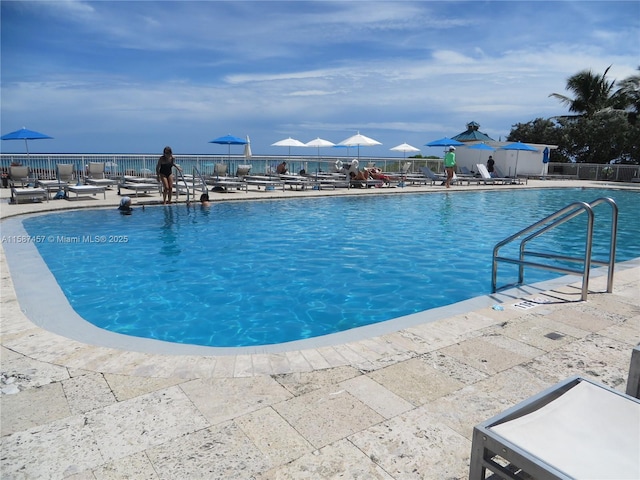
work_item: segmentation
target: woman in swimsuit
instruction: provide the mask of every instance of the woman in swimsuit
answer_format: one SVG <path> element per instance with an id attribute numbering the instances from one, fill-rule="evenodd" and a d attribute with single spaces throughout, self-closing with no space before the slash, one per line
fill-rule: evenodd
<path id="1" fill-rule="evenodd" d="M 164 148 L 163 154 L 159 159 L 156 168 L 156 172 L 158 179 L 162 184 L 163 204 L 171 203 L 173 187 L 173 166 L 179 170 L 182 171 L 180 167 L 175 163 L 175 159 L 173 156 L 171 147 L 168 146 Z"/>

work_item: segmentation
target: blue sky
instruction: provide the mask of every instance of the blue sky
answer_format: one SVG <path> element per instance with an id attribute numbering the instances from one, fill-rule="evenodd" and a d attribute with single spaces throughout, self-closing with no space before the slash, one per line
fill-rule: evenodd
<path id="1" fill-rule="evenodd" d="M 565 92 L 566 78 L 586 68 L 601 74 L 611 64 L 608 78 L 620 80 L 637 72 L 640 56 L 640 1 L 526 1 L 422 2 L 202 1 L 1 1 L 1 134 L 25 127 L 51 135 L 56 139 L 29 142 L 32 153 L 160 153 L 165 145 L 171 145 L 175 153 L 226 153 L 228 147 L 207 143 L 222 135 L 250 136 L 254 154 L 287 154 L 272 143 L 290 136 L 305 142 L 320 136 L 337 144 L 358 131 L 383 143 L 360 151 L 362 155 L 403 156 L 388 149 L 406 141 L 428 154 L 437 153 L 423 144 L 462 132 L 469 121 L 477 121 L 484 132 L 497 139 L 506 137 L 514 124 L 566 113 L 566 108 L 548 94 Z M 0 141 L 2 152 L 24 152 L 23 142 Z M 310 153 L 294 147 L 292 154 Z"/>

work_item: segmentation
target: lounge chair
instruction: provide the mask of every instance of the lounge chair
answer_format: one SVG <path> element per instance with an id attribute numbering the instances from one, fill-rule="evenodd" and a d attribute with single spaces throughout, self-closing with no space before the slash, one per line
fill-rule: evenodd
<path id="1" fill-rule="evenodd" d="M 27 166 L 17 166 L 13 165 L 15 166 L 10 166 L 10 187 L 24 188 L 28 186 L 30 181 L 30 168 Z M 19 185 L 19 187 L 16 186 Z"/>
<path id="2" fill-rule="evenodd" d="M 45 199 L 48 201 L 48 196 L 46 190 L 42 188 L 28 188 L 31 180 L 30 177 L 31 172 L 29 166 L 10 166 L 10 171 L 11 203 L 19 204 L 21 199 L 26 199 L 39 202 Z"/>
<path id="3" fill-rule="evenodd" d="M 518 178 L 506 177 L 502 176 L 492 177 L 484 164 L 476 164 L 477 169 L 481 175 L 481 178 L 475 180 L 482 181 L 485 183 L 491 183 L 514 184 L 522 184 L 522 179 Z M 525 183 L 527 182 L 525 178 Z"/>
<path id="4" fill-rule="evenodd" d="M 225 176 L 227 175 L 228 169 L 227 165 L 223 164 L 215 164 L 214 166 L 214 170 L 213 174 L 218 177 Z"/>
<path id="5" fill-rule="evenodd" d="M 640 344 L 633 349 L 631 358 L 629 371 L 626 392 L 626 394 L 634 397 L 640 399 Z"/>
<path id="6" fill-rule="evenodd" d="M 46 190 L 48 196 L 51 191 L 57 192 L 62 190 L 63 191 L 74 182 L 74 164 L 56 164 L 56 180 L 38 180 L 38 185 Z"/>
<path id="7" fill-rule="evenodd" d="M 236 172 L 236 177 L 242 179 L 249 174 L 252 167 L 251 165 L 238 165 Z"/>
<path id="8" fill-rule="evenodd" d="M 275 177 L 265 176 L 247 176 L 242 177 L 243 181 L 247 186 L 251 185 L 256 186 L 258 190 L 262 187 L 264 187 L 265 191 L 279 189 L 285 190 L 285 182 Z"/>
<path id="9" fill-rule="evenodd" d="M 88 165 L 88 175 L 85 181 L 88 184 L 98 186 L 107 187 L 117 184 L 117 180 L 113 179 L 106 178 L 105 169 L 105 162 L 90 162 Z"/>
<path id="10" fill-rule="evenodd" d="M 473 431 L 469 480 L 484 480 L 487 470 L 494 472 L 496 477 L 512 479 L 534 478 L 538 480 L 586 478 L 611 479 L 640 479 L 640 465 L 638 454 L 640 447 L 640 400 L 584 378 L 572 377 L 476 426 Z"/>
<path id="11" fill-rule="evenodd" d="M 425 166 L 421 169 L 424 175 L 431 180 L 431 184 L 433 185 L 437 182 L 443 183 L 447 181 L 447 176 L 443 174 L 437 174 L 430 169 L 430 168 Z M 454 171 L 454 175 L 450 183 L 460 183 L 460 179 Z"/>
<path id="12" fill-rule="evenodd" d="M 64 188 L 67 193 L 67 199 L 69 199 L 68 192 L 75 193 L 76 200 L 80 194 L 90 194 L 95 196 L 98 193 L 102 193 L 105 200 L 106 198 L 105 186 L 89 185 L 68 185 Z"/>
<path id="13" fill-rule="evenodd" d="M 460 176 L 465 177 L 475 177 L 474 173 L 471 172 L 466 166 L 462 166 L 460 169 Z"/>
<path id="14" fill-rule="evenodd" d="M 492 177 L 484 164 L 476 164 L 477 171 L 481 174 L 479 178 L 470 179 L 468 180 L 473 181 L 478 184 L 482 183 L 486 184 L 491 183 L 496 184 L 500 184 L 511 183 L 513 179 L 504 177 Z"/>
<path id="15" fill-rule="evenodd" d="M 137 198 L 140 192 L 146 194 L 156 191 L 162 194 L 162 185 L 156 177 L 145 177 L 124 175 L 121 182 L 117 184 L 118 188 L 118 195 L 121 195 L 121 189 L 134 191 Z"/>

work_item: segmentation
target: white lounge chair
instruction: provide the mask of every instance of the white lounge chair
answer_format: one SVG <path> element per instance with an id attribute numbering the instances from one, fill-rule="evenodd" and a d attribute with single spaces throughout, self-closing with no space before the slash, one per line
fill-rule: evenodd
<path id="1" fill-rule="evenodd" d="M 481 177 L 479 178 L 476 177 L 472 179 L 467 179 L 471 182 L 475 182 L 477 184 L 483 183 L 486 184 L 490 183 L 497 184 L 511 183 L 512 179 L 508 178 L 496 177 L 492 177 L 484 164 L 476 164 L 477 171 L 480 173 Z"/>
<path id="2" fill-rule="evenodd" d="M 68 200 L 69 198 L 68 192 L 75 193 L 76 200 L 80 194 L 90 194 L 95 196 L 98 193 L 103 193 L 104 200 L 106 197 L 105 186 L 89 185 L 69 185 L 64 189 L 67 193 Z"/>
<path id="3" fill-rule="evenodd" d="M 48 196 L 52 192 L 65 191 L 66 187 L 73 184 L 74 180 L 74 164 L 56 164 L 56 180 L 38 180 L 38 185 L 46 190 Z"/>
<path id="4" fill-rule="evenodd" d="M 478 179 L 474 179 L 472 180 L 478 182 L 491 183 L 514 184 L 522 184 L 522 179 L 517 178 L 505 177 L 492 177 L 484 164 L 476 164 L 478 171 L 481 175 L 482 178 Z M 526 184 L 526 178 L 525 181 Z"/>
<path id="5" fill-rule="evenodd" d="M 117 191 L 118 195 L 121 195 L 121 189 L 134 191 L 137 198 L 140 193 L 148 194 L 150 192 L 155 192 L 162 193 L 162 185 L 157 177 L 145 177 L 124 175 L 121 182 L 117 184 Z"/>
<path id="6" fill-rule="evenodd" d="M 630 364 L 628 379 L 627 383 L 626 394 L 634 397 L 640 399 L 640 344 L 632 350 L 632 354 Z"/>
<path id="7" fill-rule="evenodd" d="M 20 199 L 27 199 L 31 201 L 41 201 L 44 199 L 48 200 L 47 192 L 42 188 L 28 188 L 30 181 L 30 168 L 27 166 L 10 166 L 11 203 L 20 203 Z"/>
<path id="8" fill-rule="evenodd" d="M 236 177 L 242 179 L 246 176 L 248 176 L 252 167 L 251 165 L 238 165 L 236 172 Z"/>
<path id="9" fill-rule="evenodd" d="M 640 400 L 586 379 L 578 377 L 572 377 L 494 417 L 476 426 L 473 433 L 469 480 L 484 480 L 487 469 L 498 477 L 508 479 L 534 478 L 538 480 L 590 478 L 595 479 L 640 479 Z"/>
<path id="10" fill-rule="evenodd" d="M 214 166 L 214 170 L 213 174 L 218 177 L 222 177 L 227 176 L 228 169 L 227 165 L 223 164 L 215 164 Z"/>
<path id="11" fill-rule="evenodd" d="M 105 170 L 105 162 L 90 162 L 88 165 L 88 175 L 85 180 L 87 184 L 105 187 L 107 188 L 116 184 L 118 182 L 114 179 L 110 179 L 106 177 Z"/>
<path id="12" fill-rule="evenodd" d="M 11 187 L 17 187 L 18 184 L 20 189 L 29 185 L 30 179 L 30 168 L 27 166 L 21 166 L 12 165 L 10 168 L 10 179 L 9 177 Z"/>

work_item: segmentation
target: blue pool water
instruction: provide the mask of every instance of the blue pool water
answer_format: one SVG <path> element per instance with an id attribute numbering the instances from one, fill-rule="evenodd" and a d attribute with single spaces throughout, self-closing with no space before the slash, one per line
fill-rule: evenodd
<path id="1" fill-rule="evenodd" d="M 136 208 L 132 216 L 120 216 L 115 209 L 69 211 L 24 219 L 24 227 L 30 235 L 44 235 L 49 240 L 36 245 L 77 314 L 96 326 L 119 333 L 179 343 L 222 347 L 267 345 L 320 336 L 395 318 L 490 293 L 492 250 L 496 242 L 574 201 L 590 201 L 606 195 L 615 199 L 620 209 L 617 262 L 637 257 L 640 220 L 637 214 L 639 194 L 631 191 L 586 189 L 477 191 L 435 194 L 309 198 L 282 201 L 224 202 L 207 207 L 179 205 Z M 580 255 L 585 220 L 581 218 L 544 236 L 544 248 Z M 610 206 L 596 207 L 597 229 L 609 233 Z M 559 276 L 552 273 L 530 269 L 526 273 L 527 284 Z M 596 236 L 594 254 L 602 259 L 609 243 L 605 236 Z M 516 280 L 514 268 L 501 268 L 499 284 Z"/>

